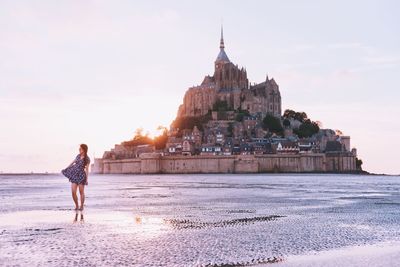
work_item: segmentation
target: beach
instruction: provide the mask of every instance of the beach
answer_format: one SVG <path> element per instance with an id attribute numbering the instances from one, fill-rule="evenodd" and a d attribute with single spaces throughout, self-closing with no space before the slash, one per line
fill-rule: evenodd
<path id="1" fill-rule="evenodd" d="M 42 174 L 38 175 L 0 175 L 0 188 L 2 204 L 0 208 L 0 266 L 7 266 L 396 266 L 400 258 L 400 180 L 398 176 L 319 174 L 187 175 L 91 175 L 86 192 L 86 206 L 82 212 L 74 212 L 68 179 L 59 174 Z"/>

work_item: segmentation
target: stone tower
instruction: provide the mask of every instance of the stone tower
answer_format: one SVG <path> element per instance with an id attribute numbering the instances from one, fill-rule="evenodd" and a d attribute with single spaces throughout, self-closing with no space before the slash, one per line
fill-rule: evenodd
<path id="1" fill-rule="evenodd" d="M 217 90 L 222 89 L 248 89 L 248 82 L 246 70 L 242 68 L 240 69 L 230 61 L 224 49 L 225 48 L 223 34 L 223 28 L 221 28 L 220 51 L 215 61 L 214 66 L 215 64 L 215 69 L 213 77 L 215 81 L 216 87 Z"/>
<path id="2" fill-rule="evenodd" d="M 260 114 L 264 116 L 268 113 L 277 117 L 281 117 L 281 100 L 279 87 L 274 80 L 267 77 L 266 81 L 250 86 L 247 76 L 247 71 L 243 67 L 239 68 L 238 65 L 233 64 L 229 59 L 225 51 L 223 29 L 221 26 L 221 34 L 219 48 L 220 50 L 214 64 L 214 72 L 213 76 L 207 75 L 200 85 L 189 88 L 186 92 L 183 100 L 183 104 L 179 106 L 178 117 L 191 117 L 202 116 L 208 113 L 212 109 L 214 104 L 217 100 L 222 101 L 226 101 L 230 109 L 237 110 L 240 108 L 243 110 L 247 110 L 252 114 Z"/>

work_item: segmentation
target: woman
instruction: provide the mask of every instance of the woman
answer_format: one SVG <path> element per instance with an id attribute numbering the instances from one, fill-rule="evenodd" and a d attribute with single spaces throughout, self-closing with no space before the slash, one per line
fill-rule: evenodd
<path id="1" fill-rule="evenodd" d="M 68 178 L 71 183 L 72 198 L 75 204 L 75 210 L 83 210 L 85 197 L 84 190 L 85 185 L 88 185 L 88 179 L 90 159 L 87 154 L 88 150 L 88 146 L 85 144 L 81 144 L 79 148 L 79 153 L 74 160 L 67 168 L 62 170 L 62 174 Z M 78 205 L 77 188 L 79 188 L 80 198 L 80 208 Z"/>

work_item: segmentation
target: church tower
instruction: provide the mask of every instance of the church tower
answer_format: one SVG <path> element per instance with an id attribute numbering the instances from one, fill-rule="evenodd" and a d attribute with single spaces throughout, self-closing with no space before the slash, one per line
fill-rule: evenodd
<path id="1" fill-rule="evenodd" d="M 214 78 L 217 90 L 222 89 L 232 90 L 237 89 L 248 89 L 248 82 L 246 70 L 235 65 L 230 61 L 225 51 L 225 48 L 223 32 L 223 27 L 221 26 L 220 50 L 218 55 L 215 61 L 215 69 L 213 78 Z"/>
<path id="2" fill-rule="evenodd" d="M 225 51 L 225 44 L 223 28 L 221 25 L 219 48 L 219 52 L 214 62 L 214 75 L 206 75 L 200 85 L 191 87 L 186 91 L 183 102 L 178 111 L 178 117 L 197 117 L 205 115 L 214 108 L 214 104 L 218 101 L 222 101 L 226 102 L 228 109 L 232 111 L 240 109 L 247 110 L 252 114 L 262 114 L 264 117 L 268 112 L 280 118 L 281 112 L 281 102 L 279 88 L 275 81 L 268 78 L 265 82 L 250 85 L 247 77 L 247 73 L 246 69 L 235 64 L 229 59 Z"/>

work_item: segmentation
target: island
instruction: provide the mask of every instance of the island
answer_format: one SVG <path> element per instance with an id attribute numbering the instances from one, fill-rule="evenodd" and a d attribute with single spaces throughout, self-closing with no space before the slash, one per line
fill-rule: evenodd
<path id="1" fill-rule="evenodd" d="M 300 173 L 307 172 L 358 173 L 362 172 L 362 161 L 357 158 L 357 150 L 350 147 L 350 136 L 343 135 L 340 130 L 322 129 L 320 122 L 311 120 L 305 112 L 299 112 L 289 109 L 282 112 L 280 90 L 275 80 L 267 75 L 265 81 L 258 83 L 250 83 L 247 77 L 247 70 L 231 62 L 226 54 L 222 27 L 221 29 L 220 50 L 214 64 L 214 74 L 205 76 L 200 85 L 188 88 L 175 118 L 169 128 L 165 128 L 160 136 L 151 138 L 138 130 L 132 140 L 125 141 L 104 153 L 101 158 L 95 158 L 91 168 L 92 173 L 105 174 L 157 174 L 166 173 L 170 174 L 199 173 L 262 173 L 275 172 Z"/>

